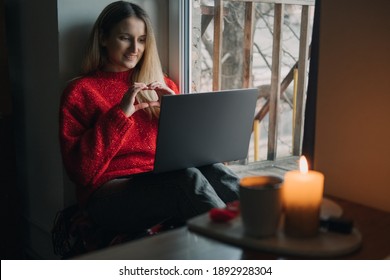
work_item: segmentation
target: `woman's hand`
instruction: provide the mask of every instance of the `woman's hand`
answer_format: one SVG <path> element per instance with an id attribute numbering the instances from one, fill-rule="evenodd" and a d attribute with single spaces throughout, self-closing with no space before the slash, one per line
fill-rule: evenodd
<path id="1" fill-rule="evenodd" d="M 161 83 L 156 81 L 149 84 L 147 86 L 149 90 L 155 90 L 160 100 L 162 95 L 174 95 L 175 93 L 174 91 L 164 84 Z"/>
<path id="2" fill-rule="evenodd" d="M 125 115 L 129 117 L 137 111 L 145 108 L 155 106 L 159 107 L 162 94 L 163 95 L 173 95 L 176 93 L 166 85 L 156 81 L 151 83 L 147 85 L 144 83 L 134 83 L 134 85 L 130 87 L 130 89 L 126 92 L 121 101 L 120 106 Z M 156 101 L 146 102 L 135 104 L 136 96 L 141 90 L 154 90 L 157 94 L 160 100 Z"/>
<path id="3" fill-rule="evenodd" d="M 127 117 L 129 117 L 134 114 L 138 110 L 153 106 L 160 106 L 160 103 L 157 101 L 145 102 L 137 104 L 135 104 L 136 96 L 141 90 L 150 90 L 151 88 L 145 84 L 143 83 L 134 83 L 134 85 L 130 87 L 130 88 L 124 95 L 120 103 L 120 106 L 122 110 Z"/>

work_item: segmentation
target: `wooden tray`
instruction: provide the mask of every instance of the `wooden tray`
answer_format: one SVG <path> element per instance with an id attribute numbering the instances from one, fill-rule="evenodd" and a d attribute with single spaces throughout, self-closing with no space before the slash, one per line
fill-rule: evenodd
<path id="1" fill-rule="evenodd" d="M 282 230 L 283 226 L 281 225 L 280 229 L 275 236 L 264 238 L 256 238 L 245 236 L 243 230 L 241 218 L 239 217 L 227 223 L 217 223 L 213 222 L 209 219 L 208 213 L 197 217 L 188 221 L 188 229 L 216 240 L 241 247 L 283 255 L 291 255 L 305 257 L 330 258 L 348 254 L 356 250 L 360 247 L 362 239 L 361 235 L 358 229 L 354 228 L 351 234 L 343 234 L 332 232 L 320 231 L 316 237 L 308 238 L 294 238 L 286 236 Z M 324 199 L 323 206 L 321 210 L 321 216 L 326 217 L 334 214 L 341 215 L 342 209 L 332 201 Z"/>

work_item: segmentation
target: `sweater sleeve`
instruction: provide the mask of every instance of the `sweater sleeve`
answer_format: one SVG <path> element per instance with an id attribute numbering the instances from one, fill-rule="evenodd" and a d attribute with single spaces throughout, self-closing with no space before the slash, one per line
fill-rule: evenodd
<path id="1" fill-rule="evenodd" d="M 65 167 L 70 177 L 76 184 L 91 187 L 97 187 L 97 181 L 107 168 L 111 160 L 122 146 L 123 140 L 133 124 L 132 118 L 127 118 L 118 105 L 108 109 L 106 111 L 102 109 L 102 101 L 100 101 L 91 94 L 82 91 L 72 86 L 65 90 L 61 103 L 60 110 L 60 139 L 62 155 Z"/>
<path id="2" fill-rule="evenodd" d="M 176 84 L 169 78 L 168 77 L 164 77 L 165 82 L 167 86 L 171 89 L 177 94 L 179 94 L 179 90 Z"/>

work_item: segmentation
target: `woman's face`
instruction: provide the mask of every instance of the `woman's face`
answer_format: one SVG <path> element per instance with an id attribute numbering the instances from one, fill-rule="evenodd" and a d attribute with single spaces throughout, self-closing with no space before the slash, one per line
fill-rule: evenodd
<path id="1" fill-rule="evenodd" d="M 107 60 L 103 68 L 104 71 L 119 72 L 131 69 L 135 67 L 142 57 L 145 49 L 146 39 L 146 30 L 144 21 L 136 17 L 130 17 L 123 20 L 113 27 L 108 37 L 102 38 L 101 45 L 106 48 Z"/>

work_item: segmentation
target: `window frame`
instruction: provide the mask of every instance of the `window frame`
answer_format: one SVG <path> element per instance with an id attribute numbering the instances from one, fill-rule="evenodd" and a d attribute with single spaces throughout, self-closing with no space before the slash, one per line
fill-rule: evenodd
<path id="1" fill-rule="evenodd" d="M 170 77 L 177 82 L 181 93 L 190 93 L 191 85 L 191 35 L 190 28 L 192 24 L 191 15 L 191 0 L 169 0 L 169 74 Z"/>

